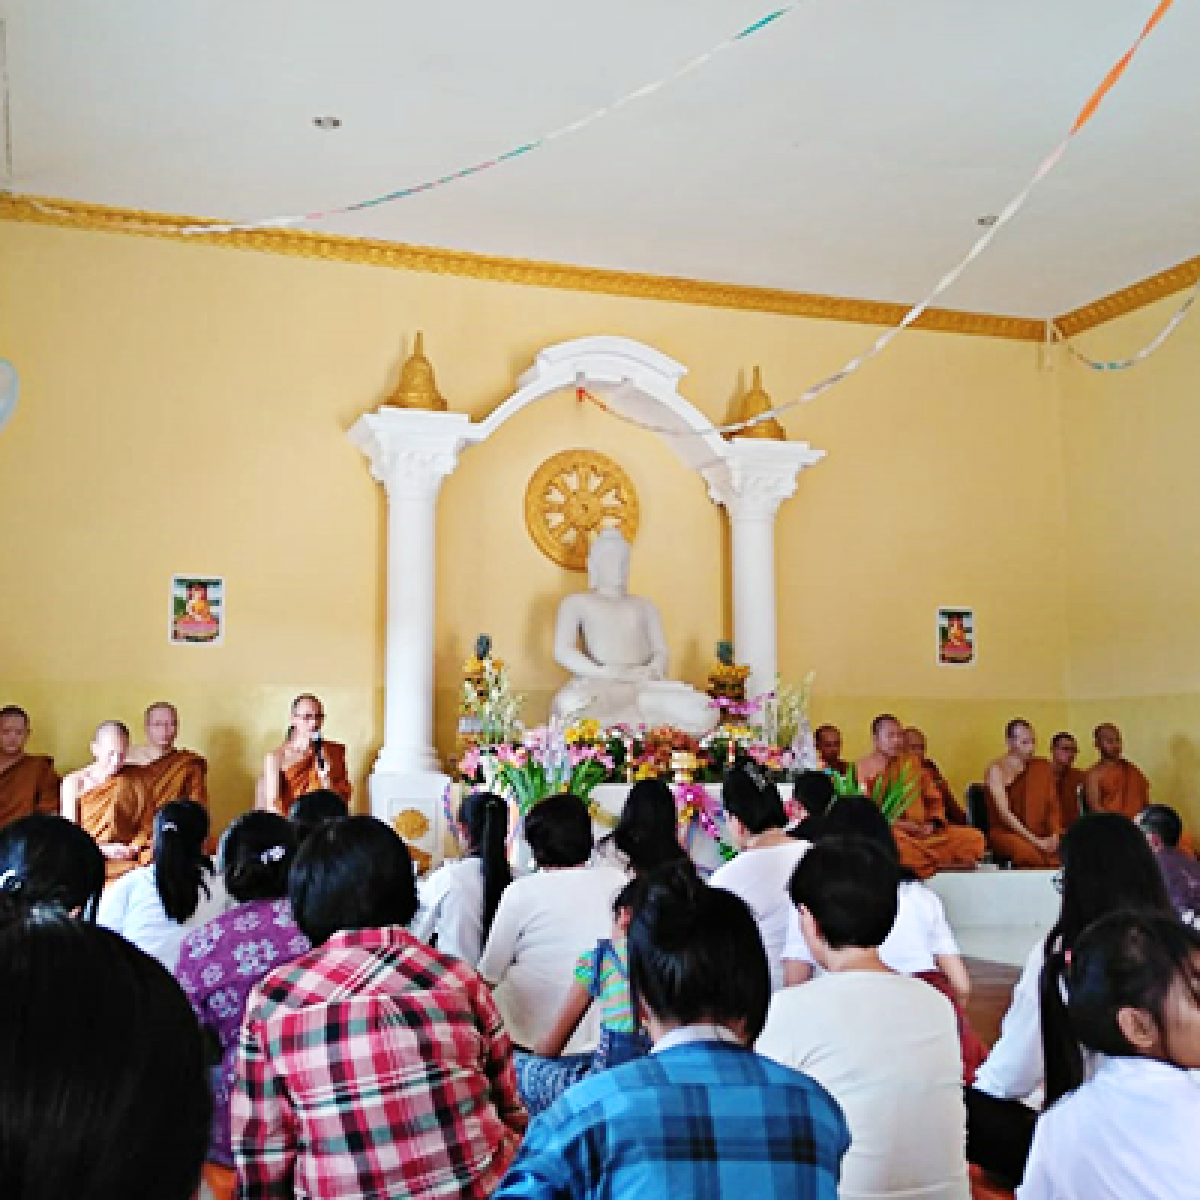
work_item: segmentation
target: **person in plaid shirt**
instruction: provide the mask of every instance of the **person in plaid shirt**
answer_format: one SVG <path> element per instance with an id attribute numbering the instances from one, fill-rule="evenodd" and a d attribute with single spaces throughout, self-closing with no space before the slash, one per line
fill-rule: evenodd
<path id="1" fill-rule="evenodd" d="M 292 1197 L 331 1200 L 365 1197 L 489 1197 L 514 1156 L 527 1120 L 516 1091 L 511 1045 L 490 993 L 474 969 L 419 942 L 403 928 L 418 910 L 411 859 L 403 842 L 391 828 L 372 817 L 356 816 L 329 823 L 315 831 L 297 856 L 288 889 L 295 920 L 315 948 L 263 978 L 249 999 L 240 1039 L 232 1111 L 232 1143 L 242 1200 Z"/>
<path id="2" fill-rule="evenodd" d="M 574 1086 L 532 1123 L 519 1154 L 495 1196 L 496 1200 L 559 1200 L 588 1198 L 658 1200 L 668 1197 L 748 1198 L 787 1197 L 791 1200 L 836 1200 L 841 1161 L 851 1141 L 846 1121 L 835 1099 L 809 1076 L 766 1060 L 749 1048 L 764 1026 L 770 993 L 767 959 L 754 917 L 739 896 L 700 883 L 689 863 L 665 867 L 655 874 L 644 906 L 634 915 L 628 933 L 630 975 L 655 1043 L 650 1056 L 593 1076 Z"/>

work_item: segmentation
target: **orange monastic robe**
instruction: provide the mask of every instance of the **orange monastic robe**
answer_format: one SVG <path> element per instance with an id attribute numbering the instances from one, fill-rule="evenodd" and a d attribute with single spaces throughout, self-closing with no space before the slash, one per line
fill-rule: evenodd
<path id="1" fill-rule="evenodd" d="M 318 772 L 315 754 L 310 750 L 304 757 L 280 772 L 279 802 L 285 815 L 300 796 L 319 790 L 324 787 Z M 351 795 L 351 784 L 347 773 L 345 745 L 330 741 L 322 741 L 322 753 L 330 769 L 329 789 L 335 792 L 349 803 Z"/>
<path id="2" fill-rule="evenodd" d="M 1081 815 L 1081 802 L 1080 793 L 1085 777 L 1085 772 L 1072 767 L 1066 769 L 1056 780 L 1056 788 L 1059 804 L 1060 819 L 1063 831 Z"/>
<path id="3" fill-rule="evenodd" d="M 1149 804 L 1149 782 L 1138 767 L 1123 759 L 1115 763 L 1099 762 L 1089 770 L 1088 775 L 1098 778 L 1099 790 L 1098 810 L 1120 813 L 1132 819 Z"/>
<path id="4" fill-rule="evenodd" d="M 1063 832 L 1064 823 L 1060 807 L 1058 788 L 1051 763 L 1044 758 L 1032 758 L 1023 773 L 1015 778 L 1005 791 L 1013 814 L 1036 836 L 1045 837 Z M 997 858 L 1010 861 L 1014 868 L 1053 868 L 1060 864 L 1059 856 L 1042 851 L 1003 824 L 994 800 L 989 792 L 987 798 L 989 817 L 988 842 Z"/>
<path id="5" fill-rule="evenodd" d="M 859 781 L 864 794 L 871 795 L 879 779 L 885 788 L 907 766 L 918 769 L 920 782 L 918 793 L 899 821 L 935 826 L 930 833 L 919 833 L 893 826 L 893 831 L 902 864 L 924 879 L 942 869 L 969 868 L 977 864 L 985 851 L 983 835 L 974 828 L 948 825 L 941 791 L 933 776 L 915 757 L 901 756 L 888 763 L 883 772 L 872 779 L 860 773 Z"/>
<path id="6" fill-rule="evenodd" d="M 145 853 L 152 845 L 155 810 L 144 781 L 137 768 L 126 767 L 108 781 L 79 798 L 79 819 L 81 827 L 100 845 L 115 843 L 130 845 Z M 106 875 L 110 880 L 138 866 L 138 860 L 117 860 L 105 859 Z"/>
<path id="7" fill-rule="evenodd" d="M 203 757 L 189 750 L 175 749 L 154 762 L 131 768 L 138 772 L 145 783 L 156 812 L 170 801 L 184 799 L 193 800 L 207 807 L 209 800 L 206 781 L 207 763 Z"/>
<path id="8" fill-rule="evenodd" d="M 53 761 L 49 756 L 24 755 L 0 773 L 0 827 L 35 812 L 57 813 L 59 809 L 59 778 L 53 767 Z"/>

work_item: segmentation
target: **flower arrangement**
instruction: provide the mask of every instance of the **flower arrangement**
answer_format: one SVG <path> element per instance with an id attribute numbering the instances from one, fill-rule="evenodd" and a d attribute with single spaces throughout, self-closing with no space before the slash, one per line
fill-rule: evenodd
<path id="1" fill-rule="evenodd" d="M 920 773 L 915 761 L 905 760 L 901 765 L 899 772 L 885 784 L 884 779 L 886 772 L 877 778 L 871 790 L 871 799 L 880 809 L 890 824 L 902 817 L 918 794 L 920 783 Z M 852 763 L 844 774 L 833 771 L 828 771 L 837 799 L 863 794 Z"/>
<path id="2" fill-rule="evenodd" d="M 520 715 L 525 698 L 513 691 L 507 667 L 488 656 L 477 660 L 478 668 L 473 678 L 464 679 L 462 686 L 461 711 L 466 719 L 466 731 L 473 734 L 484 746 L 516 741 L 522 730 Z"/>
<path id="3" fill-rule="evenodd" d="M 686 848 L 690 851 L 695 832 L 699 828 L 716 842 L 723 860 L 728 861 L 737 855 L 737 850 L 723 837 L 718 820 L 720 813 L 719 804 L 712 799 L 702 784 L 691 782 L 676 784 L 675 795 L 680 831 Z"/>

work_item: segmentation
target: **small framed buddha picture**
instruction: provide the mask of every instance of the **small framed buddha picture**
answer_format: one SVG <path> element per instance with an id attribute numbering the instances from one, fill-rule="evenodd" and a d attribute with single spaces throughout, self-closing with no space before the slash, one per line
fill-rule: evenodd
<path id="1" fill-rule="evenodd" d="M 966 666 L 974 663 L 976 656 L 976 634 L 974 613 L 972 609 L 959 607 L 940 607 L 937 611 L 937 662 L 944 666 Z"/>
<path id="2" fill-rule="evenodd" d="M 169 640 L 174 645 L 218 645 L 223 641 L 225 630 L 225 586 L 223 578 L 188 574 L 172 576 L 170 607 Z"/>

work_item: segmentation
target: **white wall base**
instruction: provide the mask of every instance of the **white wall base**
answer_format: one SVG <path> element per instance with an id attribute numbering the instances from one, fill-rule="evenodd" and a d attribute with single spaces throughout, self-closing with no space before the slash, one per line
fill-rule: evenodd
<path id="1" fill-rule="evenodd" d="M 442 797 L 450 779 L 440 771 L 399 772 L 375 771 L 368 779 L 371 814 L 391 826 L 399 814 L 407 809 L 414 809 L 425 815 L 429 827 L 427 832 L 419 838 L 405 838 L 409 842 L 432 856 L 434 867 L 440 862 L 446 824 Z"/>

